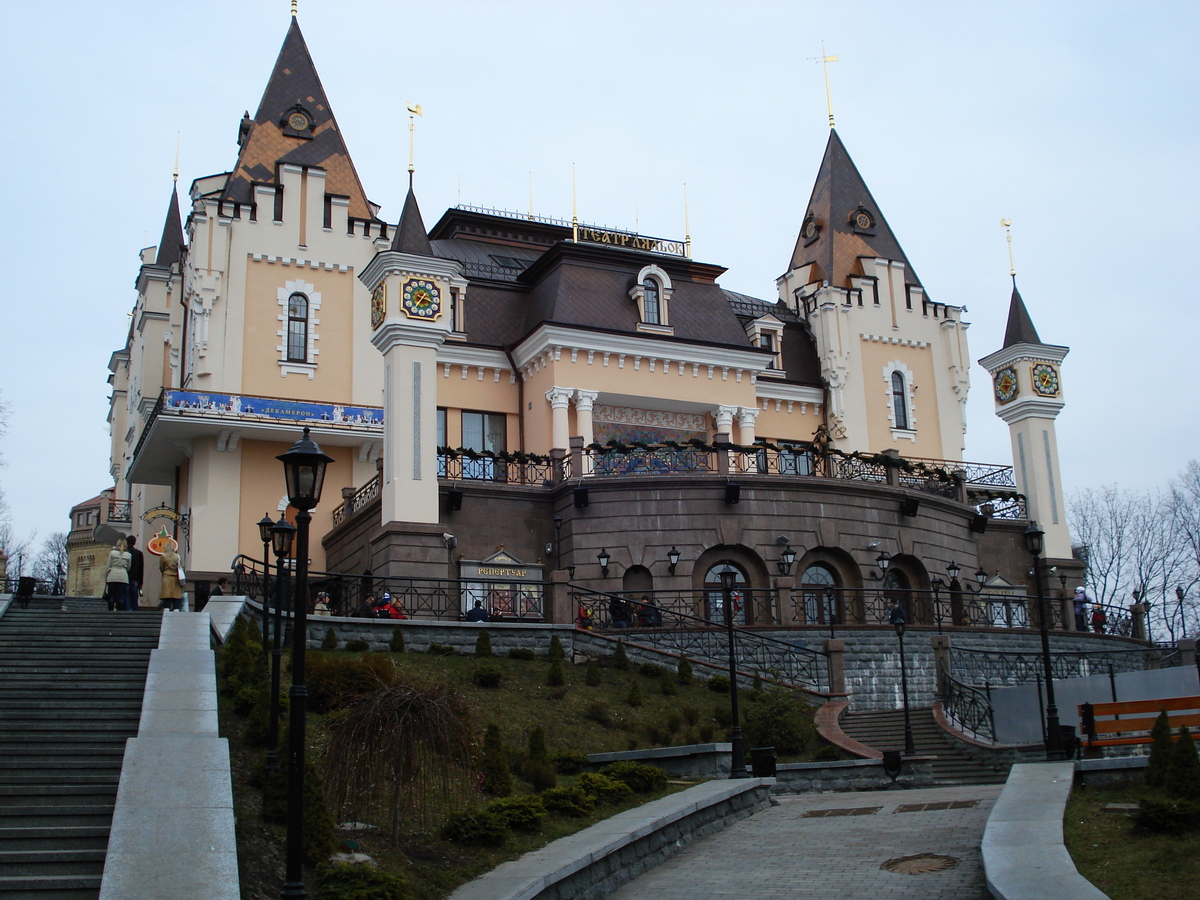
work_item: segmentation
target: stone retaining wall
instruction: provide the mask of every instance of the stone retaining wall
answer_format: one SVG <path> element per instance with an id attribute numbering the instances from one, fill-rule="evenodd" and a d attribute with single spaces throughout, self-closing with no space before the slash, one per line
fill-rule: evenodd
<path id="1" fill-rule="evenodd" d="M 901 773 L 893 780 L 885 773 L 882 759 L 851 760 L 833 762 L 787 763 L 778 765 L 773 793 L 799 793 L 885 790 L 892 787 L 901 788 L 929 787 L 933 785 L 932 759 L 925 757 L 906 757 L 901 759 Z"/>

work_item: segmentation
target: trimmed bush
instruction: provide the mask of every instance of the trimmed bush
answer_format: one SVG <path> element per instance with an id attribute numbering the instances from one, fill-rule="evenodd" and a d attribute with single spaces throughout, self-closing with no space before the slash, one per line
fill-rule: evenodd
<path id="1" fill-rule="evenodd" d="M 513 785 L 498 726 L 492 724 L 487 726 L 484 737 L 481 763 L 482 779 L 480 787 L 483 793 L 498 797 L 507 797 L 512 793 Z"/>
<path id="2" fill-rule="evenodd" d="M 682 706 L 680 711 L 684 719 L 689 726 L 695 726 L 699 720 L 699 709 L 693 705 Z"/>
<path id="3" fill-rule="evenodd" d="M 587 755 L 577 751 L 561 751 L 552 755 L 551 760 L 557 773 L 565 775 L 575 775 L 585 770 L 589 764 Z"/>
<path id="4" fill-rule="evenodd" d="M 499 668 L 493 665 L 484 663 L 476 667 L 473 674 L 473 680 L 476 685 L 485 688 L 495 688 L 500 685 L 502 678 L 502 674 Z"/>
<path id="5" fill-rule="evenodd" d="M 585 772 L 579 776 L 578 785 L 583 792 L 592 798 L 596 804 L 601 806 L 618 804 L 632 796 L 634 791 L 624 782 L 614 779 L 605 775 L 591 772 Z"/>
<path id="6" fill-rule="evenodd" d="M 650 662 L 645 662 L 640 665 L 638 669 L 640 675 L 649 678 L 660 678 L 667 672 L 661 665 Z"/>
<path id="7" fill-rule="evenodd" d="M 486 810 L 480 810 L 452 815 L 440 832 L 443 839 L 468 846 L 499 847 L 505 844 L 509 836 L 509 828 L 504 817 L 497 813 Z"/>
<path id="8" fill-rule="evenodd" d="M 1167 713 L 1165 709 L 1160 712 L 1151 731 L 1152 743 L 1145 775 L 1147 785 L 1160 789 L 1164 784 L 1166 773 L 1171 758 L 1174 743 Z"/>
<path id="9" fill-rule="evenodd" d="M 548 762 L 536 762 L 528 759 L 523 766 L 523 777 L 535 791 L 544 791 L 555 787 L 557 783 L 557 774 L 553 765 Z"/>
<path id="10" fill-rule="evenodd" d="M 563 669 L 563 660 L 559 658 L 553 658 L 550 664 L 547 675 L 546 685 L 552 687 L 560 687 L 565 685 L 565 675 Z"/>
<path id="11" fill-rule="evenodd" d="M 1177 800 L 1200 803 L 1200 758 L 1197 753 L 1197 748 L 1188 728 L 1184 725 L 1181 729 L 1179 738 L 1175 742 L 1165 776 L 1163 786 L 1169 796 Z"/>
<path id="12" fill-rule="evenodd" d="M 535 659 L 535 654 L 533 650 L 528 648 L 510 648 L 507 654 L 510 659 L 528 661 Z"/>
<path id="13" fill-rule="evenodd" d="M 600 669 L 595 660 L 589 660 L 586 668 L 585 683 L 589 686 L 595 687 L 601 685 L 602 679 Z"/>
<path id="14" fill-rule="evenodd" d="M 372 865 L 339 863 L 328 863 L 318 867 L 315 874 L 314 885 L 319 896 L 328 900 L 411 900 L 413 893 L 407 882 L 402 878 Z"/>
<path id="15" fill-rule="evenodd" d="M 677 665 L 676 679 L 680 685 L 689 685 L 693 683 L 694 678 L 692 665 L 686 656 L 681 656 Z"/>
<path id="16" fill-rule="evenodd" d="M 1133 816 L 1134 828 L 1137 832 L 1163 834 L 1178 836 L 1187 832 L 1200 829 L 1200 804 L 1189 800 L 1173 799 L 1166 800 L 1152 799 L 1143 799 L 1138 802 L 1139 809 Z"/>
<path id="17" fill-rule="evenodd" d="M 319 896 L 328 900 L 411 900 L 413 893 L 407 882 L 402 878 L 372 865 L 339 863 L 328 863 L 318 867 L 315 874 L 314 885 Z"/>
<path id="18" fill-rule="evenodd" d="M 321 649 L 327 651 L 336 650 L 338 645 L 338 639 L 336 633 L 332 627 L 329 627 L 321 643 Z"/>
<path id="19" fill-rule="evenodd" d="M 542 793 L 542 799 L 545 806 L 549 811 L 566 817 L 579 818 L 585 817 L 595 805 L 594 799 L 577 786 L 551 788 Z"/>
<path id="20" fill-rule="evenodd" d="M 402 628 L 398 625 L 394 625 L 392 629 L 392 635 L 389 644 L 389 648 L 391 652 L 401 653 L 405 652 L 405 642 Z"/>
<path id="21" fill-rule="evenodd" d="M 535 725 L 529 732 L 527 742 L 528 759 L 532 762 L 541 763 L 548 763 L 549 759 L 544 728 Z"/>
<path id="22" fill-rule="evenodd" d="M 233 709 L 240 716 L 248 716 L 259 701 L 260 695 L 270 692 L 263 687 L 249 685 L 245 685 L 239 688 L 233 699 Z"/>
<path id="23" fill-rule="evenodd" d="M 605 701 L 594 701 L 587 706 L 584 715 L 587 719 L 593 721 L 606 727 L 610 725 L 612 720 L 609 710 L 609 704 Z"/>
<path id="24" fill-rule="evenodd" d="M 501 818 L 510 829 L 533 833 L 539 832 L 547 815 L 546 807 L 539 796 L 533 795 L 506 798 L 493 801 L 484 810 Z"/>
<path id="25" fill-rule="evenodd" d="M 681 729 L 683 722 L 682 716 L 678 712 L 673 712 L 667 715 L 665 724 L 666 730 L 668 734 L 673 735 Z"/>
<path id="26" fill-rule="evenodd" d="M 551 639 L 548 652 L 548 658 L 551 660 L 565 660 L 565 652 L 561 642 L 557 634 L 554 634 Z"/>
<path id="27" fill-rule="evenodd" d="M 569 692 L 570 688 L 566 685 L 552 688 L 547 693 L 548 699 L 557 701 L 563 699 Z"/>
<path id="28" fill-rule="evenodd" d="M 482 629 L 477 637 L 475 645 L 475 655 L 478 657 L 489 657 L 493 656 L 493 651 L 489 632 L 485 629 Z"/>
<path id="29" fill-rule="evenodd" d="M 670 678 L 663 678 L 661 681 L 660 688 L 661 694 L 665 696 L 672 697 L 677 696 L 678 690 L 674 681 Z"/>
<path id="30" fill-rule="evenodd" d="M 842 760 L 842 754 L 834 745 L 825 744 L 816 750 L 812 757 L 813 761 L 827 761 L 829 762 Z"/>
<path id="31" fill-rule="evenodd" d="M 455 655 L 457 651 L 453 646 L 436 643 L 431 643 L 428 647 L 426 653 L 433 655 L 438 655 L 442 656 L 451 655 Z"/>
<path id="32" fill-rule="evenodd" d="M 360 639 L 348 640 L 344 648 L 348 651 L 353 652 L 366 652 L 370 650 L 370 646 L 368 641 Z"/>
<path id="33" fill-rule="evenodd" d="M 618 670 L 627 670 L 630 665 L 623 642 L 619 640 L 615 651 L 609 659 L 609 663 L 610 667 Z"/>
<path id="34" fill-rule="evenodd" d="M 387 655 L 379 654 L 368 654 L 356 659 L 339 658 L 315 654 L 307 658 L 307 676 L 308 708 L 314 712 L 326 712 L 344 705 L 384 685 L 393 683 L 397 676 L 395 666 Z"/>
<path id="35" fill-rule="evenodd" d="M 762 692 L 764 688 L 762 679 L 760 673 L 756 672 L 752 682 L 751 690 L 754 692 Z"/>
<path id="36" fill-rule="evenodd" d="M 715 693 L 728 693 L 730 690 L 730 682 L 727 676 L 715 675 L 708 679 L 706 685 L 709 690 Z"/>
<path id="37" fill-rule="evenodd" d="M 785 689 L 777 688 L 750 694 L 743 708 L 742 723 L 748 747 L 774 746 L 778 754 L 797 754 L 816 744 L 817 738 L 811 710 Z"/>
<path id="38" fill-rule="evenodd" d="M 630 707 L 641 707 L 644 703 L 640 685 L 637 681 L 632 681 L 626 699 L 626 701 Z"/>
<path id="39" fill-rule="evenodd" d="M 730 708 L 726 705 L 719 704 L 713 707 L 713 719 L 717 726 L 722 729 L 729 729 L 732 725 L 732 716 Z"/>
<path id="40" fill-rule="evenodd" d="M 303 853 L 305 861 L 309 866 L 325 862 L 336 850 L 338 843 L 334 829 L 334 821 L 322 791 L 320 775 L 312 759 L 305 759 L 303 810 Z M 283 823 L 287 819 L 287 792 L 290 755 L 282 752 L 279 756 L 279 769 L 274 772 L 264 772 L 262 816 L 265 821 Z"/>
<path id="41" fill-rule="evenodd" d="M 663 770 L 655 766 L 642 764 L 629 761 L 619 761 L 610 764 L 602 769 L 600 774 L 624 783 L 637 793 L 650 793 L 664 789 L 667 782 L 667 775 Z"/>
<path id="42" fill-rule="evenodd" d="M 715 735 L 715 729 L 713 725 L 709 723 L 706 723 L 699 726 L 697 733 L 701 743 L 711 743 Z"/>

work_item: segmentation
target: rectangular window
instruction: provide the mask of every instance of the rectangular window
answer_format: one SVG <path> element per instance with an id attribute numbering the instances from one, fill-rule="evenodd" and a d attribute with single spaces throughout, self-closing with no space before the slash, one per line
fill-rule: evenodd
<path id="1" fill-rule="evenodd" d="M 507 422 L 505 414 L 463 411 L 462 416 L 462 446 L 467 449 L 478 451 L 501 452 L 506 449 L 506 428 Z M 503 480 L 506 472 L 505 466 L 490 459 L 474 460 L 463 458 L 463 477 L 484 480 Z"/>
<path id="2" fill-rule="evenodd" d="M 436 423 L 436 447 L 440 448 L 447 446 L 446 423 L 446 410 L 443 408 L 438 408 L 436 412 L 437 416 Z M 438 459 L 437 473 L 439 477 L 446 477 L 447 471 L 447 465 L 446 456 L 439 452 Z"/>

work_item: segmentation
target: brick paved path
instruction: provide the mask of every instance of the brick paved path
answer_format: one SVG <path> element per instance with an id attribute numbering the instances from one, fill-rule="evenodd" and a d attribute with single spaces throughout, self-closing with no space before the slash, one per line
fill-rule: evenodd
<path id="1" fill-rule="evenodd" d="M 779 806 L 765 810 L 689 847 L 679 855 L 644 874 L 609 896 L 611 900 L 801 900 L 982 900 L 988 899 L 979 848 L 987 816 L 1002 788 L 997 785 L 828 794 L 782 795 Z M 895 873 L 879 868 L 886 860 L 924 853 L 952 856 L 961 860 L 956 868 L 916 875 Z M 946 805 L 954 802 L 979 801 L 974 807 L 905 811 L 900 808 L 924 804 Z M 827 810 L 859 810 L 854 814 L 815 816 L 804 814 Z M 872 814 L 863 811 L 878 806 Z"/>

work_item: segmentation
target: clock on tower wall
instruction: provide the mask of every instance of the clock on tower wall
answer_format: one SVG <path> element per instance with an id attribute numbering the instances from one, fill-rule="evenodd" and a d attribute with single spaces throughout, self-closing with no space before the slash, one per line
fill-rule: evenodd
<path id="1" fill-rule="evenodd" d="M 1035 363 L 1031 368 L 1031 382 L 1034 393 L 1043 397 L 1057 397 L 1060 392 L 1060 383 L 1058 369 L 1051 363 Z"/>
<path id="2" fill-rule="evenodd" d="M 1005 404 L 1016 398 L 1019 390 L 1017 371 L 1012 366 L 1007 366 L 998 370 L 993 377 L 994 394 L 998 403 Z"/>

